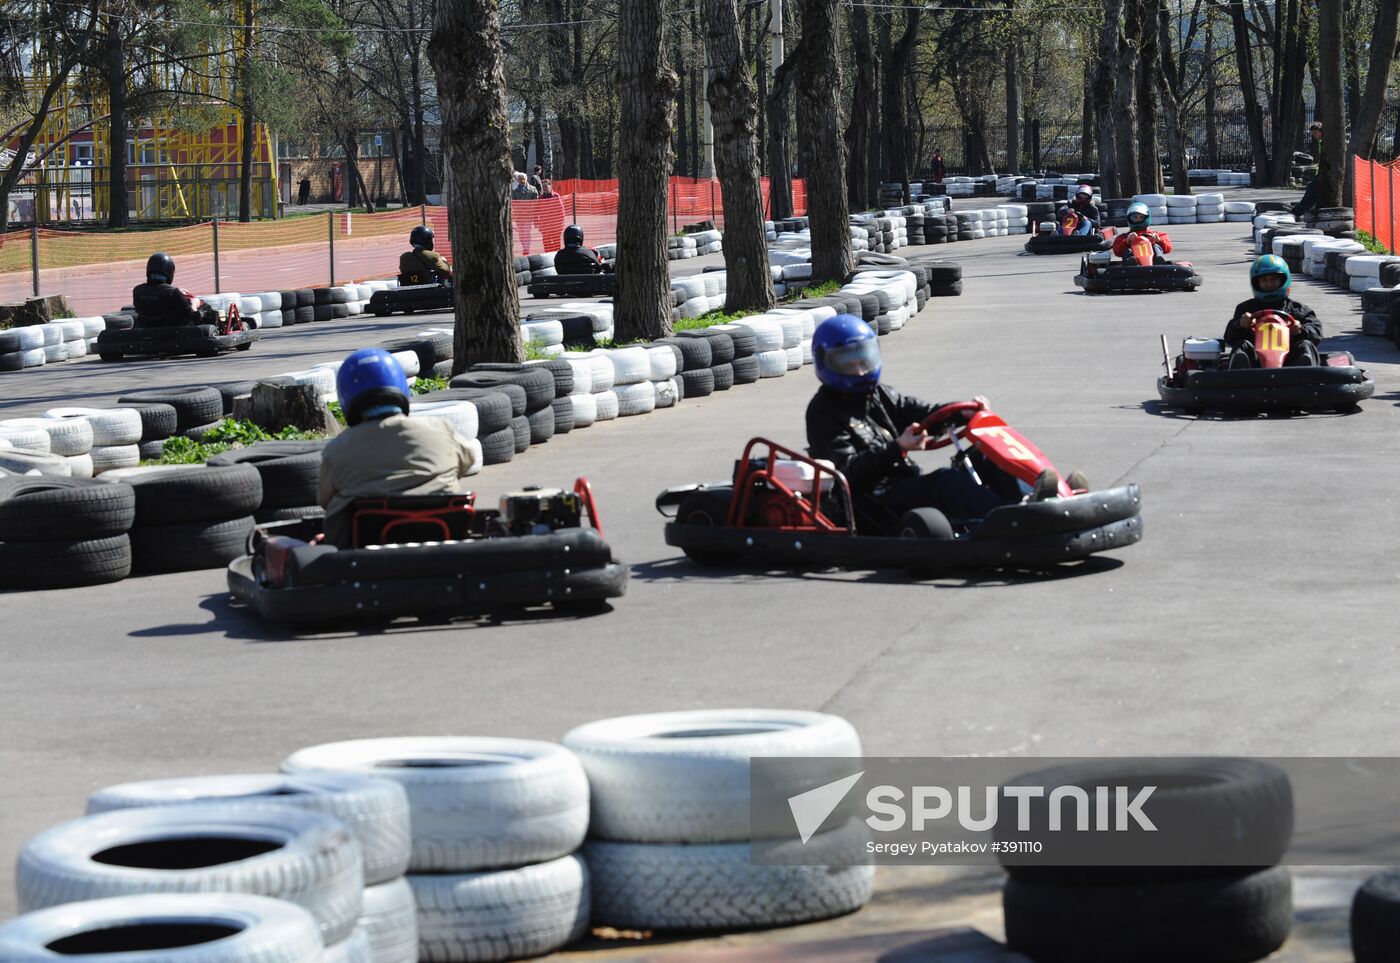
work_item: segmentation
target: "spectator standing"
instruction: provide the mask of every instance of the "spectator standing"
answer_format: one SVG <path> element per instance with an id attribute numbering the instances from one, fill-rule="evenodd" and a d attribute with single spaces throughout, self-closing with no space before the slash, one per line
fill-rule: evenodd
<path id="1" fill-rule="evenodd" d="M 945 175 L 945 166 L 941 150 L 936 150 L 934 155 L 932 169 L 934 183 L 943 183 Z"/>
<path id="2" fill-rule="evenodd" d="M 526 203 L 518 207 L 512 204 L 512 218 L 521 240 L 522 255 L 529 255 L 532 241 L 532 233 L 537 233 L 535 203 Z M 539 192 L 529 184 L 527 174 L 517 173 L 510 194 L 512 202 L 534 202 L 539 198 Z"/>

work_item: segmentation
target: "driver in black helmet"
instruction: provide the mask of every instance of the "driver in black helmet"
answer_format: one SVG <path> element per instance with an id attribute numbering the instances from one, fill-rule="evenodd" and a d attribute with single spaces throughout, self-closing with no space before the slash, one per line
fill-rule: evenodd
<path id="1" fill-rule="evenodd" d="M 399 271 L 400 275 L 406 278 L 415 275 L 423 279 L 420 283 L 436 283 L 449 284 L 452 278 L 452 267 L 441 255 L 434 251 L 434 231 L 426 225 L 420 225 L 412 230 L 410 236 L 411 250 L 402 254 L 400 258 Z"/>
<path id="2" fill-rule="evenodd" d="M 146 270 L 146 282 L 133 288 L 132 303 L 137 312 L 136 326 L 141 327 L 175 327 L 207 323 L 218 324 L 218 314 L 190 293 L 174 286 L 175 265 L 173 259 L 166 252 L 157 252 L 148 259 Z"/>
<path id="3" fill-rule="evenodd" d="M 602 273 L 605 269 L 601 258 L 596 251 L 583 245 L 584 233 L 577 224 L 566 227 L 563 233 L 564 247 L 555 254 L 554 263 L 557 275 L 589 275 Z"/>

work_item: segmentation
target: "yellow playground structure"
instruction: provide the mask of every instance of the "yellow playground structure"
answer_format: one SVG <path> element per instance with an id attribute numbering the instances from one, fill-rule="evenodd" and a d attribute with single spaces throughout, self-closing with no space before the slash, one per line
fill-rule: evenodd
<path id="1" fill-rule="evenodd" d="M 25 174 L 10 197 L 10 222 L 49 224 L 107 220 L 111 207 L 111 161 L 114 151 L 125 150 L 127 164 L 125 185 L 132 222 L 191 221 L 238 217 L 242 138 L 252 137 L 251 214 L 255 219 L 277 216 L 278 185 L 275 151 L 269 131 L 262 122 L 245 125 L 240 103 L 239 68 L 256 31 L 241 21 L 242 4 L 210 4 L 210 19 L 237 12 L 233 23 L 210 22 L 207 39 L 189 56 L 171 57 L 137 70 L 146 88 L 162 90 L 159 109 L 129 116 L 127 131 L 113 132 L 110 122 L 110 94 L 99 78 L 80 80 L 75 73 L 53 99 L 39 137 L 30 151 Z M 32 110 L 38 110 L 55 67 L 39 37 L 35 38 L 28 81 Z M 13 133 L 0 132 L 0 152 L 14 148 Z"/>

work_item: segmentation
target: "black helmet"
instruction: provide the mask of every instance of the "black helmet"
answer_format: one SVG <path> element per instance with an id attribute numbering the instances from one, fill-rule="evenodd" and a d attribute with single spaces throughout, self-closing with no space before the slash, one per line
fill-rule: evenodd
<path id="1" fill-rule="evenodd" d="M 581 246 L 584 241 L 584 232 L 578 225 L 573 224 L 565 228 L 563 235 L 563 243 L 567 246 Z"/>
<path id="2" fill-rule="evenodd" d="M 173 283 L 175 274 L 175 265 L 173 259 L 166 252 L 156 252 L 148 259 L 146 267 L 146 277 L 148 282 L 155 283 Z"/>
<path id="3" fill-rule="evenodd" d="M 413 247 L 420 247 L 429 250 L 433 250 L 434 244 L 434 231 L 425 225 L 420 225 L 412 230 L 410 237 L 410 242 Z"/>

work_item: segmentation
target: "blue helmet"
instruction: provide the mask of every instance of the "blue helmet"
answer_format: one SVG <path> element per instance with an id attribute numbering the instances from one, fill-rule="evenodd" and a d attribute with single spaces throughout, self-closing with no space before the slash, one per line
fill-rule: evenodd
<path id="1" fill-rule="evenodd" d="M 881 362 L 876 333 L 861 319 L 849 314 L 841 314 L 823 321 L 815 331 L 812 342 L 814 363 L 818 377 L 822 383 L 836 390 L 849 393 L 862 393 L 878 385 L 881 371 Z"/>
<path id="2" fill-rule="evenodd" d="M 1259 257 L 1252 266 L 1250 272 L 1251 287 L 1254 295 L 1257 299 L 1266 303 L 1282 304 L 1286 298 L 1291 282 L 1291 272 L 1286 262 L 1282 257 L 1272 254 L 1266 254 Z M 1263 280 L 1266 278 L 1281 278 L 1281 280 Z"/>
<path id="3" fill-rule="evenodd" d="M 383 406 L 395 406 L 405 414 L 409 412 L 409 389 L 403 367 L 388 352 L 380 348 L 359 349 L 348 356 L 339 369 L 336 382 L 339 401 L 348 424 L 352 426 L 359 423 L 371 409 Z"/>

